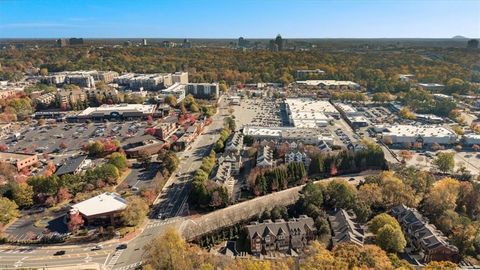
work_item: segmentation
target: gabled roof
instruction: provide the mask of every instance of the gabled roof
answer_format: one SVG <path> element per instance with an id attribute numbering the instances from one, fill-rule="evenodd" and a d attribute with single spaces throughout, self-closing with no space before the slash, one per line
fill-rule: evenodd
<path id="1" fill-rule="evenodd" d="M 348 212 L 343 209 L 339 209 L 335 214 L 328 217 L 332 230 L 333 236 L 332 240 L 334 245 L 342 243 L 353 243 L 362 246 L 364 242 L 365 237 L 363 228 L 353 220 L 353 216 L 349 215 Z"/>
<path id="2" fill-rule="evenodd" d="M 74 173 L 82 164 L 85 160 L 87 156 L 85 155 L 81 155 L 83 156 L 74 157 L 67 160 L 55 173 L 55 175 L 60 176 L 66 174 Z"/>

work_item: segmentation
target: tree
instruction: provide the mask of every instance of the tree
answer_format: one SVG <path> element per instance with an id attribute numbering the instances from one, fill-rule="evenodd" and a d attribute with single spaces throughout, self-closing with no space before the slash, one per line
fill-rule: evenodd
<path id="1" fill-rule="evenodd" d="M 372 100 L 376 102 L 388 102 L 393 100 L 393 96 L 390 93 L 386 92 L 381 92 L 373 94 Z"/>
<path id="2" fill-rule="evenodd" d="M 71 211 L 69 215 L 69 220 L 67 225 L 69 230 L 69 231 L 74 232 L 81 226 L 84 224 L 84 221 L 79 211 Z"/>
<path id="3" fill-rule="evenodd" d="M 4 197 L 0 197 L 0 227 L 2 227 L 7 224 L 11 221 L 18 216 L 19 216 L 20 212 L 18 211 L 18 207 L 16 203 Z"/>
<path id="4" fill-rule="evenodd" d="M 455 263 L 448 261 L 433 261 L 429 263 L 422 269 L 425 270 L 454 270 L 458 269 L 458 267 Z"/>
<path id="5" fill-rule="evenodd" d="M 477 49 L 479 46 L 479 41 L 476 39 L 471 39 L 469 40 L 468 40 L 467 44 L 467 48 L 472 49 Z"/>
<path id="6" fill-rule="evenodd" d="M 455 165 L 454 157 L 455 153 L 442 152 L 437 154 L 435 159 L 433 163 L 437 166 L 438 170 L 444 173 L 445 173 L 449 172 L 453 170 Z"/>
<path id="7" fill-rule="evenodd" d="M 175 230 L 172 228 L 167 230 L 164 234 L 156 237 L 145 246 L 145 252 L 146 264 L 148 265 L 153 269 L 167 269 L 176 270 L 193 269 L 192 260 L 189 258 L 188 253 L 187 245 L 185 242 Z"/>
<path id="8" fill-rule="evenodd" d="M 402 156 L 403 161 L 407 161 L 411 159 L 412 159 L 413 155 L 414 154 L 410 151 L 406 150 L 402 150 L 402 152 L 401 150 L 399 154 L 400 156 L 401 158 Z"/>
<path id="9" fill-rule="evenodd" d="M 177 105 L 177 101 L 176 97 L 172 95 L 167 95 L 169 96 L 166 96 L 164 101 L 165 103 L 171 105 L 169 106 L 173 106 L 172 107 Z"/>
<path id="10" fill-rule="evenodd" d="M 13 199 L 18 206 L 21 207 L 29 207 L 33 205 L 33 196 L 34 194 L 32 186 L 29 185 L 25 183 L 15 184 L 12 191 L 13 195 Z"/>
<path id="11" fill-rule="evenodd" d="M 372 233 L 377 234 L 380 229 L 385 225 L 389 225 L 396 229 L 401 229 L 401 228 L 397 220 L 393 217 L 385 213 L 383 213 L 376 216 L 371 220 L 368 223 L 368 227 L 369 229 Z"/>
<path id="12" fill-rule="evenodd" d="M 126 169 L 128 166 L 128 162 L 126 157 L 125 154 L 119 153 L 112 153 L 109 158 L 109 160 L 108 162 L 116 167 L 120 170 L 122 171 Z"/>
<path id="13" fill-rule="evenodd" d="M 230 117 L 226 117 L 224 120 L 225 126 L 231 131 L 235 131 L 236 127 L 236 125 L 235 120 Z"/>
<path id="14" fill-rule="evenodd" d="M 41 76 L 47 76 L 48 74 L 48 69 L 46 68 L 41 68 L 39 73 L 40 73 Z"/>
<path id="15" fill-rule="evenodd" d="M 408 107 L 403 107 L 400 111 L 400 116 L 406 119 L 415 120 L 416 118 L 415 112 L 414 114 Z"/>
<path id="16" fill-rule="evenodd" d="M 40 126 L 44 126 L 46 124 L 46 120 L 42 118 L 38 120 L 38 125 Z"/>
<path id="17" fill-rule="evenodd" d="M 363 202 L 366 205 L 371 208 L 372 207 L 377 208 L 381 206 L 383 204 L 382 191 L 381 187 L 377 184 L 373 183 L 362 184 L 358 189 L 357 195 L 359 202 Z"/>
<path id="18" fill-rule="evenodd" d="M 446 210 L 452 210 L 456 208 L 460 189 L 460 184 L 457 180 L 447 177 L 435 183 L 426 197 L 425 195 L 424 207 L 427 213 L 433 217 L 436 218 L 440 217 Z"/>
<path id="19" fill-rule="evenodd" d="M 386 224 L 377 231 L 376 238 L 376 243 L 384 250 L 388 252 L 403 252 L 406 245 L 406 241 L 404 237 L 403 233 L 400 228 L 396 228 L 389 224 Z"/>
<path id="20" fill-rule="evenodd" d="M 219 85 L 219 89 L 222 93 L 226 93 L 228 90 L 228 88 L 226 84 L 224 83 L 220 83 Z"/>
<path id="21" fill-rule="evenodd" d="M 326 189 L 324 193 L 325 203 L 329 206 L 333 208 L 353 209 L 356 203 L 356 189 L 345 180 L 333 180 L 327 184 Z"/>
<path id="22" fill-rule="evenodd" d="M 127 199 L 127 203 L 128 205 L 126 209 L 122 212 L 121 217 L 123 224 L 127 225 L 128 226 L 136 226 L 140 224 L 143 220 L 147 214 L 149 209 L 148 204 L 141 198 L 136 196 L 132 196 L 128 198 Z"/>
<path id="23" fill-rule="evenodd" d="M 164 168 L 168 170 L 169 173 L 172 173 L 178 168 L 179 164 L 179 160 L 176 154 L 172 151 L 171 151 L 166 152 L 166 153 L 162 163 Z"/>

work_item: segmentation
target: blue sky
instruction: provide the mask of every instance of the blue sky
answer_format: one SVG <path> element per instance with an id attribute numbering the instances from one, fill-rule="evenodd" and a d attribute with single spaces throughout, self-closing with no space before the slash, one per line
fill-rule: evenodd
<path id="1" fill-rule="evenodd" d="M 316 0 L 144 0 L 0 0 L 0 38 L 14 37 L 18 38 L 107 37 L 150 38 L 155 37 L 178 38 L 237 38 L 241 36 L 248 38 L 272 38 L 278 33 L 287 38 L 443 38 L 459 35 L 470 37 L 480 37 L 480 1 L 476 0 L 439 1 L 429 0 L 369 0 L 340 0 L 336 1 Z"/>

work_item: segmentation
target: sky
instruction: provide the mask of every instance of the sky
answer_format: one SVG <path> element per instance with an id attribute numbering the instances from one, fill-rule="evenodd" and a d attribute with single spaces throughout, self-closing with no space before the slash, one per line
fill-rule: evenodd
<path id="1" fill-rule="evenodd" d="M 480 0 L 474 0 L 343 0 L 160 0 L 0 0 L 0 38 L 50 38 L 69 37 L 102 38 L 235 38 L 242 36 L 248 38 L 271 38 L 279 34 L 286 38 L 449 38 L 457 35 L 480 38 Z"/>

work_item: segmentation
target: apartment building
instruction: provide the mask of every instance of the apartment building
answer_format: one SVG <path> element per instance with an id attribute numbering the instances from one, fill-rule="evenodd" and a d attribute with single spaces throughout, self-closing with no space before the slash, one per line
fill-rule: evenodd
<path id="1" fill-rule="evenodd" d="M 285 163 L 288 164 L 294 162 L 298 162 L 303 163 L 305 168 L 308 170 L 311 160 L 309 156 L 303 151 L 299 150 L 289 150 L 285 155 Z"/>
<path id="2" fill-rule="evenodd" d="M 256 166 L 263 167 L 270 167 L 274 165 L 273 152 L 272 148 L 270 146 L 266 145 L 265 146 L 261 146 L 257 153 Z"/>
<path id="3" fill-rule="evenodd" d="M 203 99 L 218 99 L 219 97 L 219 87 L 218 83 L 188 83 L 187 86 L 186 91 L 187 89 L 187 94 L 191 94 L 192 95 L 196 98 Z"/>
<path id="4" fill-rule="evenodd" d="M 80 90 L 68 90 L 62 89 L 57 92 L 56 97 L 60 105 L 60 107 L 65 107 L 75 103 L 81 102 L 85 101 L 87 97 L 84 91 Z"/>
<path id="5" fill-rule="evenodd" d="M 328 219 L 331 227 L 332 235 L 332 241 L 333 247 L 340 244 L 354 244 L 359 246 L 363 246 L 365 239 L 365 230 L 363 226 L 355 222 L 355 218 L 353 214 L 349 214 L 346 210 L 340 209 L 333 214 L 328 216 Z"/>
<path id="6" fill-rule="evenodd" d="M 421 213 L 416 209 L 408 207 L 404 205 L 400 205 L 395 207 L 391 210 L 391 214 L 397 219 L 400 224 L 409 244 L 412 249 L 412 253 L 418 254 L 422 260 L 418 263 L 427 263 L 431 261 L 443 261 L 447 260 L 456 262 L 459 258 L 459 251 L 457 247 L 449 243 L 447 237 L 433 225 L 429 223 L 427 218 L 423 217 Z"/>
<path id="7" fill-rule="evenodd" d="M 49 105 L 53 103 L 55 101 L 56 97 L 57 96 L 53 93 L 46 93 L 34 99 L 37 104 Z"/>
<path id="8" fill-rule="evenodd" d="M 172 82 L 175 83 L 183 84 L 187 84 L 189 83 L 188 72 L 174 72 L 176 73 L 172 74 Z"/>
<path id="9" fill-rule="evenodd" d="M 295 252 L 301 249 L 316 238 L 316 230 L 313 219 L 302 214 L 299 218 L 294 218 L 287 221 L 281 219 L 273 221 L 269 220 L 265 220 L 263 223 L 253 222 L 246 226 L 245 227 L 251 253 L 255 255 L 266 254 L 277 251 L 288 252 L 292 250 Z"/>

